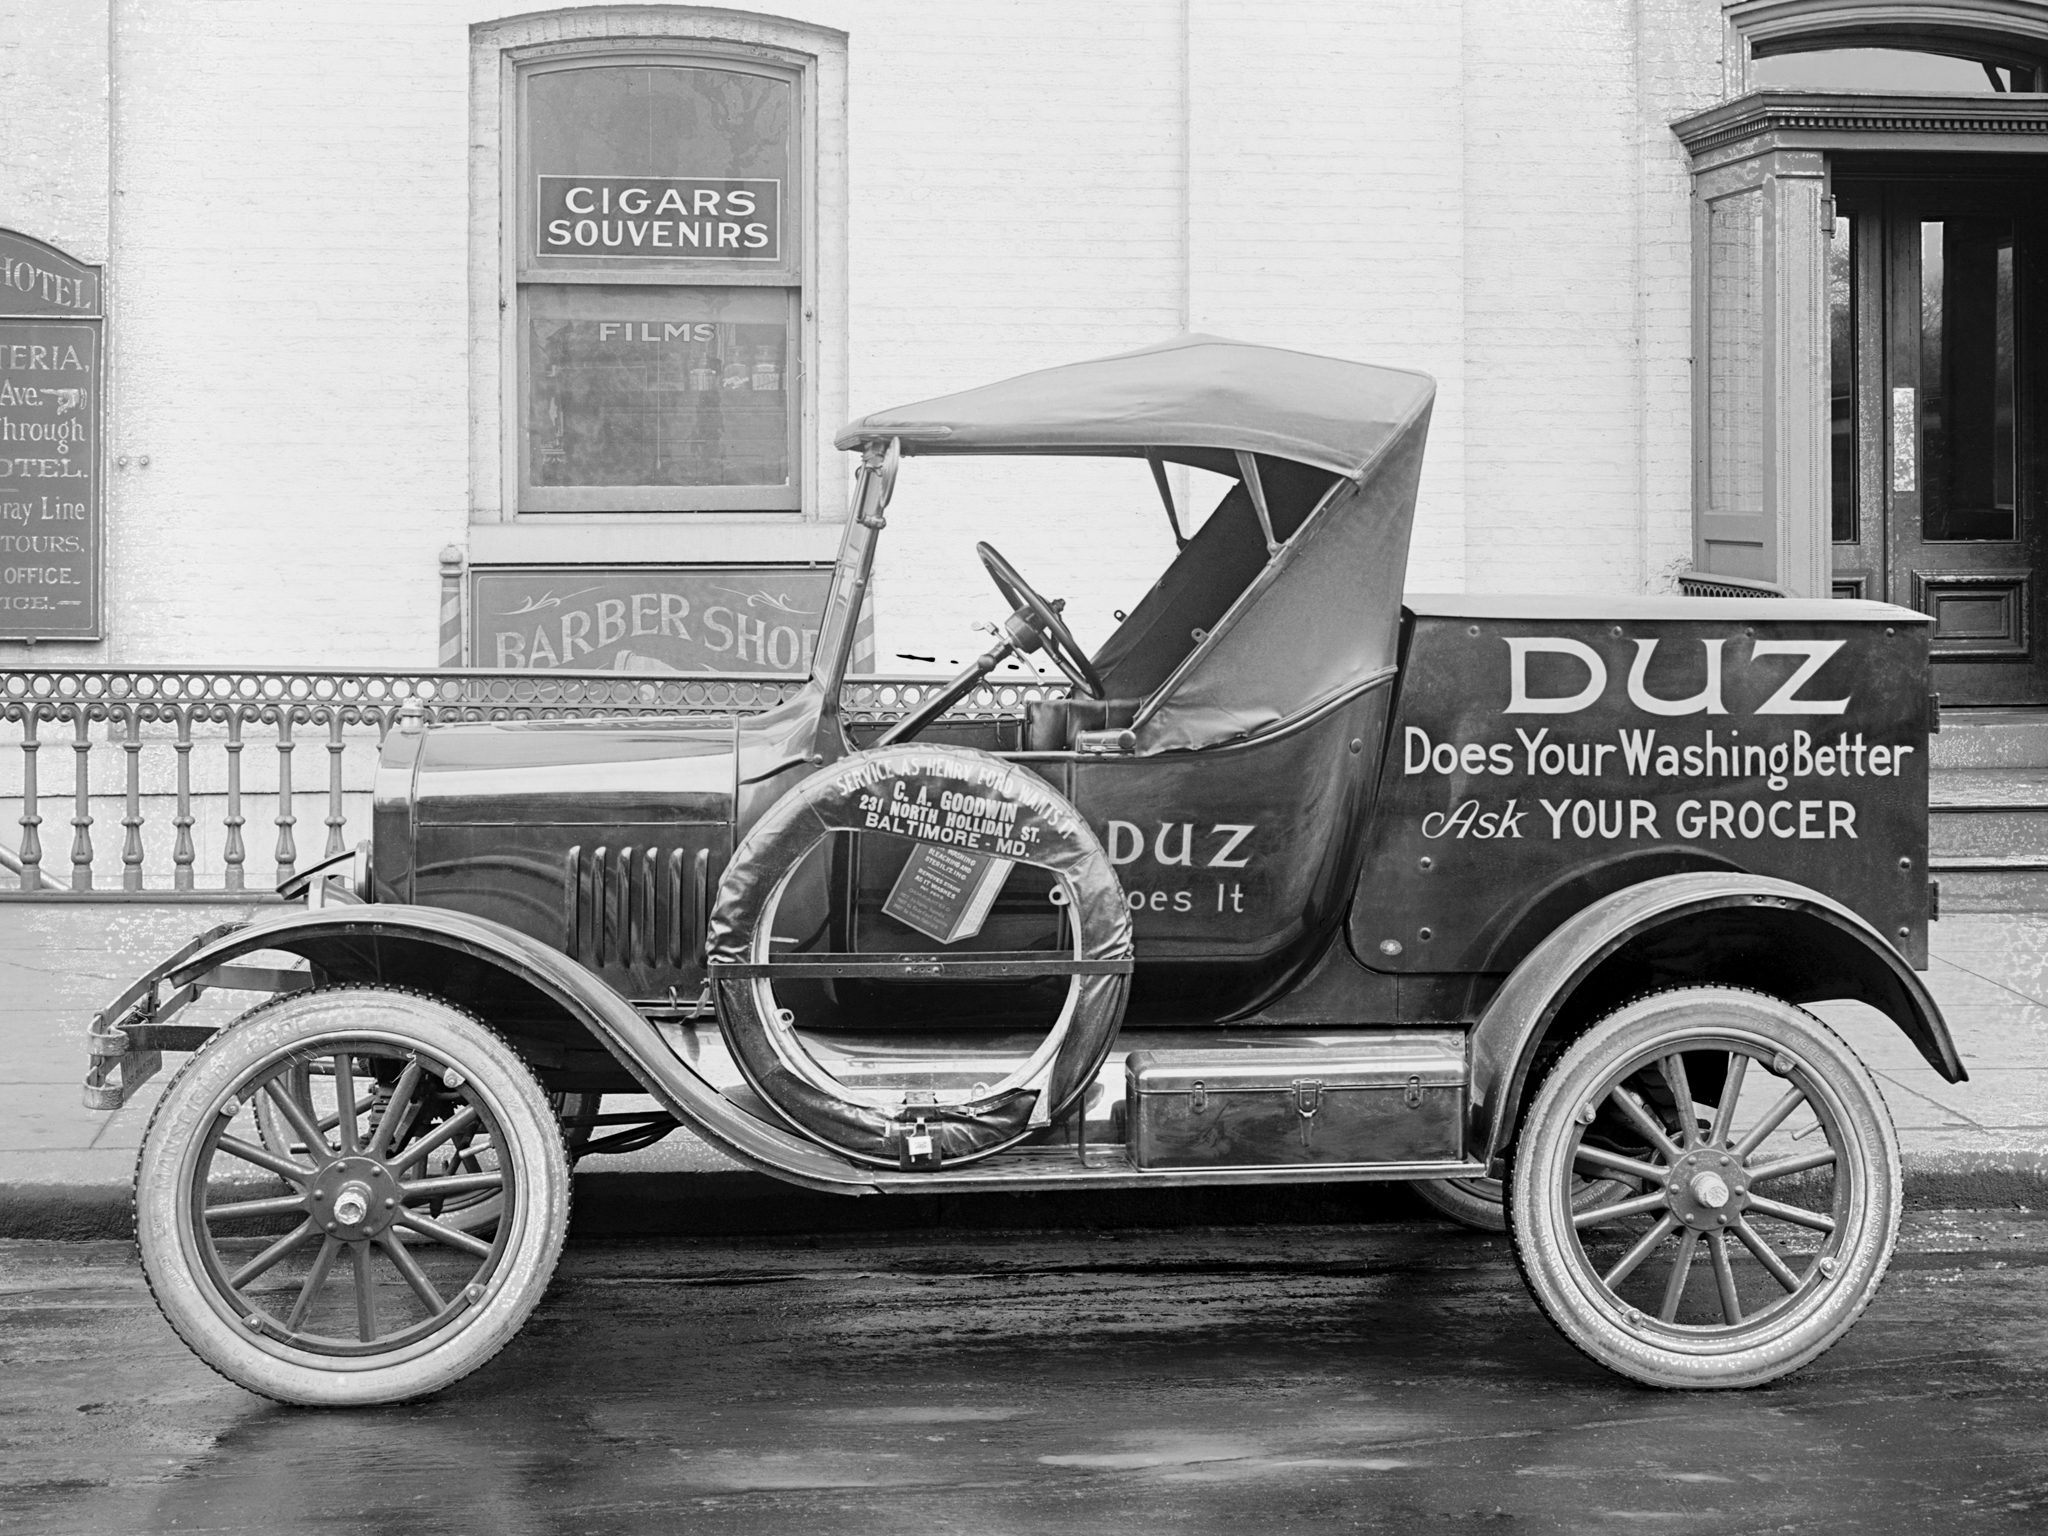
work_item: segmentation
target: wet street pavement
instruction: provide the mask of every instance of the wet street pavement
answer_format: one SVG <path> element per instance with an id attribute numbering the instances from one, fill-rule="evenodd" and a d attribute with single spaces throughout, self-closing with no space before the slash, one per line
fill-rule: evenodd
<path id="1" fill-rule="evenodd" d="M 1881 1297 L 1841 1345 L 1791 1380 L 1751 1393 L 1660 1395 L 1610 1377 L 1566 1347 L 1526 1299 L 1504 1240 L 1421 1223 L 1100 1233 L 908 1234 L 572 1245 L 546 1301 L 523 1335 L 482 1372 L 436 1399 L 399 1409 L 324 1413 L 271 1406 L 211 1375 L 159 1321 L 125 1243 L 0 1243 L 0 1532 L 74 1532 L 958 1532 L 1251 1531 L 2038 1532 L 2048 1528 L 2048 1213 L 1912 1214 Z"/>

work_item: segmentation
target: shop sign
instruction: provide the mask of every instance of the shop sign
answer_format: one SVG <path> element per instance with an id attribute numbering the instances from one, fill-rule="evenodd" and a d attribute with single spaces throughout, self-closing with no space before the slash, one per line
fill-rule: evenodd
<path id="1" fill-rule="evenodd" d="M 480 667 L 539 670 L 601 670 L 640 673 L 800 673 L 810 669 L 835 569 L 828 565 L 534 566 L 484 568 L 470 573 L 470 663 Z M 874 648 L 866 615 L 855 637 L 855 670 L 866 670 Z"/>
<path id="2" fill-rule="evenodd" d="M 543 256 L 728 261 L 777 261 L 781 260 L 780 182 L 773 179 L 568 176 L 543 173 L 538 178 L 536 252 Z"/>
<path id="3" fill-rule="evenodd" d="M 102 352 L 101 271 L 28 236 L 0 229 L 0 640 L 98 640 L 101 632 L 101 556 L 103 520 L 101 358 Z"/>

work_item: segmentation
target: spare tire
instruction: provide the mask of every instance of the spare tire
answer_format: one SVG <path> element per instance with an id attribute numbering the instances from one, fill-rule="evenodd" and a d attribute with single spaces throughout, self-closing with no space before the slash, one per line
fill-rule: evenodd
<path id="1" fill-rule="evenodd" d="M 854 754 L 808 779 L 776 804 L 743 839 L 723 875 L 709 925 L 707 953 L 722 1034 L 741 1072 L 760 1097 L 797 1132 L 868 1165 L 929 1169 L 981 1159 L 1014 1145 L 1075 1107 L 1100 1069 L 1120 1028 L 1133 964 L 1132 927 L 1120 883 L 1098 839 L 1072 804 L 1034 774 L 990 754 L 961 748 L 905 745 Z M 775 912 L 792 875 L 822 838 L 840 831 L 895 836 L 1007 858 L 1048 870 L 1064 890 L 1074 947 L 1015 955 L 945 949 L 913 956 L 778 954 L 771 949 Z M 1070 980 L 1065 1004 L 1043 1043 L 1019 1069 L 975 1093 L 914 1103 L 841 1084 L 812 1058 L 774 994 L 774 981 L 799 975 L 979 979 L 1064 975 Z"/>

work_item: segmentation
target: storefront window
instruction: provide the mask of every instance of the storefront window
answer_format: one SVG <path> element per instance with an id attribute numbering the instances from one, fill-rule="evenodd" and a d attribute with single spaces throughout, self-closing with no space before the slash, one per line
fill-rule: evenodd
<path id="1" fill-rule="evenodd" d="M 794 335 L 789 298 L 778 289 L 652 289 L 610 286 L 535 285 L 526 290 L 529 470 L 534 487 L 781 487 L 791 483 L 791 414 L 785 381 Z"/>
<path id="2" fill-rule="evenodd" d="M 1858 539 L 1856 467 L 1856 247 L 1854 223 L 1848 216 L 1834 217 L 1827 257 L 1829 337 L 1831 534 L 1833 542 L 1854 544 Z"/>
<path id="3" fill-rule="evenodd" d="M 795 510 L 801 506 L 797 445 L 801 425 L 803 233 L 797 217 L 800 150 L 795 79 L 749 61 L 585 60 L 531 67 L 523 79 L 519 250 L 520 510 L 528 512 Z"/>

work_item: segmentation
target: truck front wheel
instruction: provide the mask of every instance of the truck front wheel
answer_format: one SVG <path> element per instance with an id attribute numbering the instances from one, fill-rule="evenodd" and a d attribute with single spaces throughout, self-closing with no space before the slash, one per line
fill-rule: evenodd
<path id="1" fill-rule="evenodd" d="M 388 1403 L 433 1392 L 474 1371 L 514 1336 L 548 1284 L 567 1230 L 571 1174 L 549 1098 L 513 1049 L 478 1020 L 440 1001 L 392 989 L 347 987 L 291 994 L 253 1010 L 207 1043 L 170 1084 L 151 1119 L 138 1159 L 135 1204 L 139 1252 L 154 1298 L 179 1336 L 216 1371 L 249 1390 L 291 1403 L 340 1406 Z M 469 1232 L 441 1219 L 450 1203 L 485 1197 L 498 1203 L 495 1221 Z M 286 1136 L 259 1129 L 258 1102 L 290 1129 Z"/>
<path id="2" fill-rule="evenodd" d="M 1689 988 L 1641 998 L 1600 1021 L 1562 1054 L 1528 1105 L 1507 1185 L 1507 1215 L 1517 1261 L 1538 1304 L 1571 1343 L 1600 1364 L 1649 1385 L 1667 1388 L 1725 1388 L 1761 1385 L 1811 1362 L 1845 1334 L 1876 1291 L 1893 1250 L 1902 1201 L 1897 1139 L 1876 1083 L 1846 1045 L 1816 1018 L 1778 999 L 1729 988 Z M 1574 1191 L 1586 1177 L 1631 1181 L 1642 1193 L 1587 1209 L 1574 1209 Z"/>

